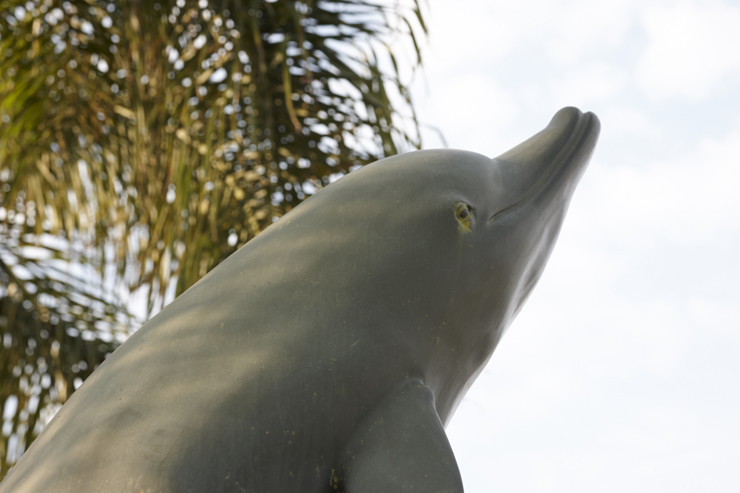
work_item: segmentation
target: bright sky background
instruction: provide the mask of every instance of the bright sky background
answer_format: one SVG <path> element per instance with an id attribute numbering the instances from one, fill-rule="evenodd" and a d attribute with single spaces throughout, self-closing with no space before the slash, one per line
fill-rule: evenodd
<path id="1" fill-rule="evenodd" d="M 422 121 L 442 129 L 450 147 L 496 156 L 542 129 L 559 108 L 572 105 L 596 113 L 602 121 L 602 134 L 593 159 L 575 195 L 557 247 L 536 290 L 447 428 L 468 493 L 572 492 L 740 492 L 740 392 L 740 286 L 740 82 L 740 4 L 727 1 L 591 0 L 519 0 L 513 1 L 429 0 L 430 43 L 427 47 L 425 68 L 413 91 Z M 429 131 L 424 147 L 441 147 L 441 141 Z"/>

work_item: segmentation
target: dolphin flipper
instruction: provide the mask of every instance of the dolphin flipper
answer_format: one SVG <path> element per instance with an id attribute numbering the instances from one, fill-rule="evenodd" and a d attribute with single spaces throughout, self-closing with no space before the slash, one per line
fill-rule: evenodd
<path id="1" fill-rule="evenodd" d="M 463 493 L 462 480 L 451 448 L 440 419 L 435 408 L 433 392 L 418 380 L 408 380 L 386 399 L 379 403 L 363 420 L 354 433 L 343 457 L 343 492 L 348 493 L 396 493 L 412 491 L 422 493 Z"/>

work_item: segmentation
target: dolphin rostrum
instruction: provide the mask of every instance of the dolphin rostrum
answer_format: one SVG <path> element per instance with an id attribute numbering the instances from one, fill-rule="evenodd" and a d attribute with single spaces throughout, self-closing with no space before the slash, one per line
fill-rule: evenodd
<path id="1" fill-rule="evenodd" d="M 420 151 L 384 159 L 351 173 L 304 202 L 245 245 L 136 332 L 101 365 L 61 409 L 0 486 L 1 493 L 193 492 L 326 493 L 463 492 L 462 481 L 444 429 L 461 399 L 492 354 L 501 337 L 538 280 L 556 240 L 572 194 L 595 146 L 600 126 L 595 115 L 567 107 L 559 111 L 543 131 L 494 160 L 471 152 L 447 150 Z"/>

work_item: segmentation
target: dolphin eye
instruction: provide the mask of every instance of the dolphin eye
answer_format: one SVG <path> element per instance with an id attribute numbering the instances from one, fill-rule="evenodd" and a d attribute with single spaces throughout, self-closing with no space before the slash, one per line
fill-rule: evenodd
<path id="1" fill-rule="evenodd" d="M 471 206 L 463 202 L 457 202 L 454 207 L 457 220 L 459 221 L 460 230 L 465 232 L 469 232 L 472 230 L 470 228 L 472 216 L 472 210 Z"/>

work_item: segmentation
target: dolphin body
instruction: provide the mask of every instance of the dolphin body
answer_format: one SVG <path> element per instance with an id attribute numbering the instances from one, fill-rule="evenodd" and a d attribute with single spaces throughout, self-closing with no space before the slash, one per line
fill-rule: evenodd
<path id="1" fill-rule="evenodd" d="M 194 492 L 327 493 L 463 492 L 462 480 L 443 428 L 541 275 L 559 231 L 572 194 L 596 143 L 600 124 L 593 114 L 565 107 L 542 132 L 494 160 L 471 152 L 447 150 L 420 151 L 384 159 L 354 172 L 311 197 L 235 253 L 147 323 L 101 365 L 60 410 L 0 486 L 2 493 Z"/>

